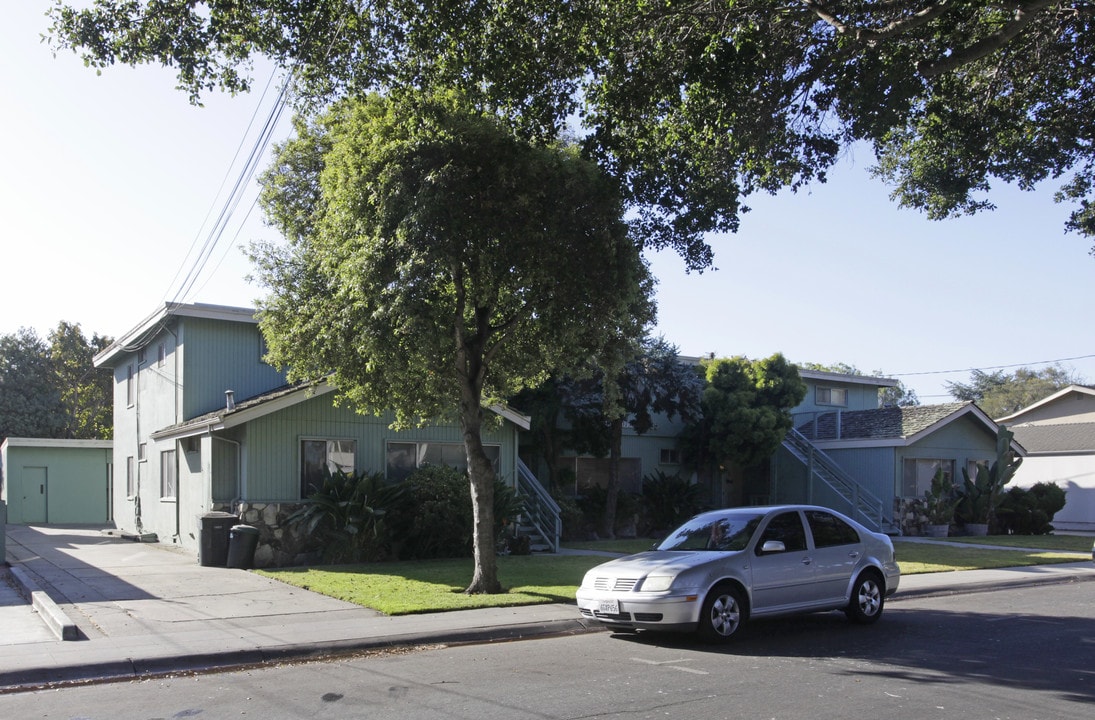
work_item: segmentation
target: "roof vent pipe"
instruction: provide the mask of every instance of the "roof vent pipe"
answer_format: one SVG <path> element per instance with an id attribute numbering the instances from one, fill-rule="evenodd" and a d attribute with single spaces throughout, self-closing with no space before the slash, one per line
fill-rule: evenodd
<path id="1" fill-rule="evenodd" d="M 226 408 L 230 411 L 235 409 L 234 390 L 225 390 L 226 402 Z"/>

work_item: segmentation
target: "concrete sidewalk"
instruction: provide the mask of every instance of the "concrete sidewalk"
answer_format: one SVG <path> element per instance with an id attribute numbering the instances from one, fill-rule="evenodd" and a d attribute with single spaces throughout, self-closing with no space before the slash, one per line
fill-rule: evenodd
<path id="1" fill-rule="evenodd" d="M 7 580 L 0 570 L 0 692 L 59 683 L 139 677 L 162 673 L 230 667 L 385 648 L 463 642 L 483 642 L 559 634 L 601 631 L 601 626 L 582 619 L 574 604 L 553 604 L 392 617 L 240 570 L 200 566 L 192 554 L 161 544 L 132 542 L 93 528 L 7 526 L 7 558 L 11 565 Z M 905 598 L 986 590 L 1014 584 L 1045 584 L 1095 579 L 1095 564 L 1088 559 L 1061 565 L 906 576 L 892 602 Z M 60 625 L 49 630 L 45 621 Z"/>

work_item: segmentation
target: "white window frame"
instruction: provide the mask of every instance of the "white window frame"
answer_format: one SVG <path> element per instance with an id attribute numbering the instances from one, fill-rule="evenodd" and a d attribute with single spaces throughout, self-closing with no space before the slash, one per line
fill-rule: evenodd
<path id="1" fill-rule="evenodd" d="M 160 452 L 160 499 L 166 501 L 174 501 L 177 497 L 177 455 L 175 449 Z"/>

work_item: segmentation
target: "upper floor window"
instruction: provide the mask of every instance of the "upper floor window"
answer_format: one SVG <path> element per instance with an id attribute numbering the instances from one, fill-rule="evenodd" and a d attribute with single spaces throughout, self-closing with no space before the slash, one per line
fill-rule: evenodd
<path id="1" fill-rule="evenodd" d="M 126 386 L 126 396 L 127 406 L 133 406 L 135 401 L 135 386 L 134 369 L 132 364 L 127 365 Z"/>
<path id="2" fill-rule="evenodd" d="M 840 388 L 817 386 L 815 392 L 815 402 L 819 405 L 828 405 L 846 407 L 848 403 L 848 391 L 844 388 Z"/>
<path id="3" fill-rule="evenodd" d="M 332 472 L 354 473 L 355 469 L 356 442 L 352 440 L 307 439 L 301 441 L 301 497 L 306 498 L 322 488 L 325 471 Z"/>
<path id="4" fill-rule="evenodd" d="M 166 354 L 166 348 L 165 343 L 161 342 L 158 346 L 157 351 L 157 367 L 163 367 L 165 362 Z"/>
<path id="5" fill-rule="evenodd" d="M 676 448 L 662 448 L 660 451 L 660 464 L 674 465 L 680 463 L 680 451 Z"/>

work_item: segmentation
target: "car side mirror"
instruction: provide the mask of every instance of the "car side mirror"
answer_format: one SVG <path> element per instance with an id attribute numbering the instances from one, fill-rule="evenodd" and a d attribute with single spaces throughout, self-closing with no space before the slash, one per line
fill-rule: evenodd
<path id="1" fill-rule="evenodd" d="M 770 554 L 787 552 L 784 542 L 776 540 L 766 540 L 761 547 L 761 554 Z"/>

